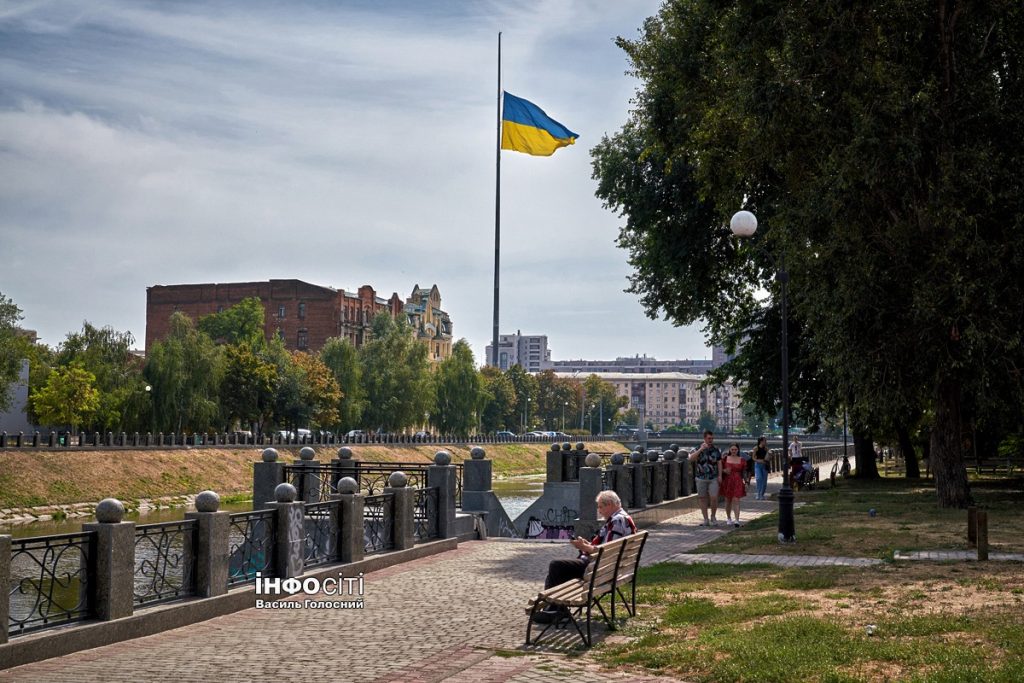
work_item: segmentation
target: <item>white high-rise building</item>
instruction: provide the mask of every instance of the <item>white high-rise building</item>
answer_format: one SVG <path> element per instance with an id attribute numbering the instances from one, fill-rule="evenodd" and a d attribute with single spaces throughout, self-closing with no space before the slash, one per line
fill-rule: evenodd
<path id="1" fill-rule="evenodd" d="M 534 373 L 552 368 L 551 353 L 548 347 L 548 339 L 546 335 L 523 335 L 518 329 L 515 335 L 499 335 L 498 361 L 497 366 L 500 370 L 505 371 L 515 365 L 521 365 L 527 372 Z M 495 365 L 491 360 L 493 358 L 492 345 L 488 344 L 486 348 L 487 365 Z"/>

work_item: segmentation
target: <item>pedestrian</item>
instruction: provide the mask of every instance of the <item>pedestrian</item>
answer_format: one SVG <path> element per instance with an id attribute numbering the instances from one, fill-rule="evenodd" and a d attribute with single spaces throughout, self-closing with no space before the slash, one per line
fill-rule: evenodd
<path id="1" fill-rule="evenodd" d="M 740 501 L 746 494 L 746 486 L 749 480 L 746 475 L 746 464 L 740 453 L 739 445 L 734 442 L 730 447 L 728 452 L 722 462 L 723 476 L 721 491 L 725 499 L 727 519 L 729 523 L 736 527 L 740 527 Z"/>
<path id="2" fill-rule="evenodd" d="M 802 458 L 802 446 L 797 435 L 793 435 L 791 443 L 789 446 L 789 456 L 791 461 Z"/>
<path id="3" fill-rule="evenodd" d="M 755 448 L 753 452 L 754 468 L 754 472 L 756 487 L 756 493 L 755 500 L 765 500 L 768 471 L 768 450 L 766 437 L 761 436 L 758 440 Z"/>
<path id="4" fill-rule="evenodd" d="M 719 486 L 722 480 L 722 453 L 714 444 L 714 433 L 710 430 L 705 430 L 703 443 L 697 448 L 690 452 L 688 458 L 689 462 L 696 462 L 695 483 L 703 519 L 701 526 L 710 526 L 718 524 L 716 517 L 719 493 Z"/>
<path id="5" fill-rule="evenodd" d="M 570 542 L 579 553 L 576 559 L 568 559 L 552 560 L 549 565 L 544 587 L 546 589 L 584 576 L 591 555 L 595 554 L 601 544 L 635 533 L 637 529 L 636 524 L 622 507 L 620 498 L 613 490 L 603 490 L 596 497 L 598 513 L 605 521 L 595 536 L 588 541 L 576 535 Z M 552 623 L 568 616 L 568 612 L 563 608 L 550 607 L 533 614 L 533 621 L 540 623 Z"/>

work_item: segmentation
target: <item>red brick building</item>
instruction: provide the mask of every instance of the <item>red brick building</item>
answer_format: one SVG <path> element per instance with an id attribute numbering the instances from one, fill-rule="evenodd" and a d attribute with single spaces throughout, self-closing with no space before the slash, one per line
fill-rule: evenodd
<path id="1" fill-rule="evenodd" d="M 346 337 L 358 348 L 367 338 L 373 317 L 381 311 L 388 311 L 394 318 L 405 311 L 405 302 L 394 292 L 388 300 L 378 297 L 372 286 L 364 285 L 354 293 L 316 285 L 293 279 L 243 283 L 175 285 L 158 285 L 147 288 L 146 345 L 147 351 L 153 342 L 166 336 L 170 316 L 178 310 L 197 321 L 201 316 L 222 311 L 250 297 L 260 298 L 265 310 L 265 333 L 268 339 L 279 334 L 288 349 L 318 351 L 330 337 Z"/>

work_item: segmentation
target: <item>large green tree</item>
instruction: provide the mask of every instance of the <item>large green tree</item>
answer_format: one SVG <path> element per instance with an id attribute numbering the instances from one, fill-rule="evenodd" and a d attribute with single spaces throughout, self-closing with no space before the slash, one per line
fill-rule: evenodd
<path id="1" fill-rule="evenodd" d="M 538 388 L 538 383 L 536 378 L 519 365 L 514 365 L 506 371 L 505 375 L 515 392 L 515 403 L 519 418 L 516 424 L 520 424 L 523 432 L 528 431 L 532 427 L 537 406 Z"/>
<path id="2" fill-rule="evenodd" d="M 620 40 L 642 84 L 630 122 L 593 150 L 599 197 L 626 217 L 620 240 L 636 270 L 632 284 L 652 316 L 662 312 L 679 325 L 703 318 L 710 336 L 719 340 L 756 319 L 757 289 L 768 291 L 774 308 L 779 290 L 770 278 L 784 256 L 790 284 L 791 323 L 800 331 L 801 372 L 821 372 L 825 390 L 800 396 L 802 409 L 830 412 L 846 406 L 861 442 L 902 408 L 932 415 L 931 454 L 939 504 L 959 507 L 971 501 L 962 459 L 962 429 L 975 421 L 980 397 L 996 388 L 1002 400 L 1021 407 L 1024 234 L 1021 230 L 1024 190 L 1016 179 L 1024 145 L 1021 29 L 1024 25 L 1021 3 L 885 0 L 868 4 L 669 0 L 635 40 Z M 754 210 L 762 224 L 754 239 L 740 245 L 723 227 L 739 207 Z"/>
<path id="3" fill-rule="evenodd" d="M 431 405 L 430 373 L 427 347 L 414 338 L 411 327 L 404 317 L 394 320 L 385 311 L 375 317 L 372 324 L 372 339 L 359 349 L 363 387 L 367 401 L 363 421 L 366 425 L 386 431 L 396 431 L 423 424 Z"/>
<path id="4" fill-rule="evenodd" d="M 434 374 L 434 407 L 431 413 L 431 422 L 441 434 L 452 435 L 464 438 L 477 429 L 477 411 L 481 402 L 481 379 L 470 347 L 466 339 L 460 339 L 453 346 L 451 356 L 440 363 Z"/>
<path id="5" fill-rule="evenodd" d="M 21 346 L 18 342 L 17 325 L 21 318 L 21 311 L 11 299 L 0 293 L 0 410 L 5 410 L 9 404 L 9 388 L 12 382 L 18 377 L 19 365 L 21 358 Z"/>
<path id="6" fill-rule="evenodd" d="M 223 365 L 220 351 L 209 337 L 195 328 L 193 321 L 185 314 L 177 312 L 170 316 L 168 334 L 163 340 L 155 342 L 147 357 L 144 375 L 151 388 L 154 427 L 162 432 L 203 431 L 218 423 L 218 399 Z"/>
<path id="7" fill-rule="evenodd" d="M 341 431 L 348 431 L 359 427 L 365 405 L 365 393 L 362 384 L 362 370 L 359 363 L 357 350 L 347 338 L 329 338 L 321 350 L 320 358 L 332 373 L 341 391 L 341 398 L 338 403 L 338 426 Z"/>
<path id="8" fill-rule="evenodd" d="M 96 389 L 96 376 L 82 367 L 81 363 L 76 361 L 68 365 L 59 367 L 50 374 L 44 387 L 32 397 L 33 409 L 42 424 L 57 426 L 66 425 L 76 432 L 79 424 L 91 419 L 93 414 L 100 406 L 100 392 Z"/>
<path id="9" fill-rule="evenodd" d="M 255 351 L 247 344 L 225 346 L 223 352 L 224 362 L 219 394 L 221 416 L 230 426 L 236 422 L 248 428 L 253 428 L 258 432 L 263 432 L 265 423 L 273 414 L 275 393 L 279 378 L 277 366 Z"/>
<path id="10" fill-rule="evenodd" d="M 220 312 L 200 317 L 197 324 L 198 328 L 216 342 L 230 344 L 246 344 L 253 348 L 263 347 L 265 340 L 264 332 L 265 312 L 259 297 L 250 297 Z"/>
<path id="11" fill-rule="evenodd" d="M 507 430 L 518 431 L 520 427 L 520 417 L 517 407 L 515 387 L 505 374 L 499 369 L 493 366 L 486 366 L 481 369 L 482 392 L 481 397 L 482 405 L 480 409 L 482 430 L 486 435 L 500 430 Z"/>

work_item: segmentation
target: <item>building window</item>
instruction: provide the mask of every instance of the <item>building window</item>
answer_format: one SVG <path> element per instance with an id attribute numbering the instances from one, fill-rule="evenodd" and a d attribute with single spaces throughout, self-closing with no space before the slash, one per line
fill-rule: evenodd
<path id="1" fill-rule="evenodd" d="M 297 337 L 297 349 L 304 350 L 308 348 L 308 331 L 305 329 L 299 329 Z"/>
<path id="2" fill-rule="evenodd" d="M 303 319 L 306 317 L 306 305 L 303 301 L 298 304 L 298 318 Z"/>
<path id="3" fill-rule="evenodd" d="M 277 317 L 283 319 L 285 316 L 285 312 L 286 310 L 285 305 L 279 305 Z"/>

